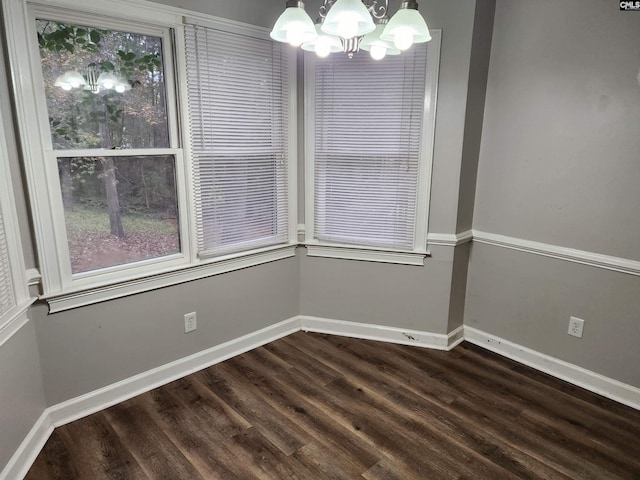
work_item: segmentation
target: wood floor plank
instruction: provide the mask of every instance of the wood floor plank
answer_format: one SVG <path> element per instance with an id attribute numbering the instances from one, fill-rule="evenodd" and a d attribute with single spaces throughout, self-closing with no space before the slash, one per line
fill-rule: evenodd
<path id="1" fill-rule="evenodd" d="M 147 476 L 113 429 L 102 412 L 98 413 L 89 417 L 83 423 L 73 422 L 62 427 L 59 430 L 70 456 L 71 461 L 74 465 L 79 478 L 90 478 L 96 480 L 148 480 Z M 77 442 L 80 437 L 83 442 Z"/>
<path id="2" fill-rule="evenodd" d="M 288 455 L 297 450 L 310 441 L 310 437 L 294 423 L 280 413 L 257 398 L 251 388 L 243 384 L 241 380 L 242 375 L 236 370 L 232 368 L 226 362 L 194 374 L 194 378 L 208 387 L 220 398 L 250 422 L 253 428 L 257 430 L 284 453 Z"/>
<path id="3" fill-rule="evenodd" d="M 465 342 L 450 352 L 333 336 L 298 332 L 55 430 L 29 472 L 26 480 L 115 480 L 287 479 L 446 480 L 526 479 L 640 480 L 640 413 Z"/>
<path id="4" fill-rule="evenodd" d="M 123 403 L 116 408 L 110 408 L 104 411 L 105 416 L 149 478 L 156 480 L 206 480 L 175 446 L 146 410 L 142 408 L 137 400 L 133 399 Z"/>
<path id="5" fill-rule="evenodd" d="M 190 463 L 194 466 L 201 475 L 208 479 L 217 479 L 240 478 L 248 476 L 249 472 L 238 463 L 234 453 L 228 445 L 232 436 L 228 436 L 224 430 L 216 430 L 214 422 L 207 422 L 207 417 L 200 412 L 192 410 L 189 403 L 184 401 L 170 389 L 155 389 L 151 394 L 140 396 L 138 400 L 141 407 L 147 411 L 152 419 Z M 234 435 L 244 430 L 243 429 L 234 433 Z M 214 429 L 210 424 L 214 423 Z"/>
<path id="6" fill-rule="evenodd" d="M 432 398 L 429 391 L 418 389 L 417 392 L 426 399 L 431 401 L 431 407 L 427 404 L 413 405 L 405 402 L 405 409 L 423 409 L 428 406 L 428 416 L 441 419 L 449 425 L 442 425 L 452 437 L 459 436 L 461 441 L 473 448 L 478 448 L 483 453 L 491 449 L 495 461 L 511 471 L 514 467 L 512 459 L 517 458 L 525 464 L 530 464 L 532 460 L 522 456 L 507 443 L 501 442 L 498 437 L 479 439 L 476 432 L 481 431 L 481 425 L 467 419 L 463 422 L 459 421 L 460 417 L 450 415 L 456 411 L 450 409 L 446 411 L 434 409 L 438 405 L 437 397 Z M 554 444 L 556 439 L 562 435 L 567 435 L 563 445 L 565 449 L 587 453 L 589 458 L 596 457 L 605 462 L 609 462 L 607 467 L 614 471 L 628 466 L 621 466 L 605 453 L 600 445 L 599 449 L 593 445 L 589 445 L 585 439 L 572 434 L 565 429 L 563 432 L 557 432 L 552 424 L 540 429 L 540 422 L 527 421 L 523 419 L 524 409 L 500 408 L 498 412 L 500 417 L 511 418 L 515 432 L 526 431 L 528 436 L 537 434 L 540 438 L 540 444 L 544 446 Z M 338 344 L 343 348 L 349 351 L 360 360 L 365 360 L 369 357 L 375 355 L 375 346 L 369 347 L 361 342 L 353 342 L 352 340 L 327 337 L 326 341 Z M 411 394 L 405 392 L 403 397 L 400 397 L 404 389 L 401 385 L 393 388 L 382 385 L 382 389 L 397 402 L 405 401 Z M 460 392 L 471 389 L 475 394 L 483 391 L 477 388 L 459 388 Z M 393 375 L 398 373 L 388 366 L 395 360 L 391 360 L 385 371 Z M 559 476 L 559 472 L 548 471 L 547 474 Z M 549 453 L 555 454 L 558 447 L 554 447 Z M 506 465 L 501 463 L 500 459 L 508 459 Z M 518 471 L 518 475 L 523 475 L 523 471 Z"/>
<path id="7" fill-rule="evenodd" d="M 333 452 L 332 461 L 340 466 L 343 471 L 347 473 L 353 478 L 357 477 L 380 460 L 380 455 L 375 449 L 352 434 L 351 428 L 335 420 L 332 415 L 324 414 L 318 410 L 310 397 L 292 386 L 288 378 L 300 376 L 302 373 L 296 370 L 281 371 L 275 376 L 266 366 L 262 359 L 265 355 L 271 355 L 267 350 L 257 349 L 240 358 L 234 359 L 246 380 L 260 390 L 263 401 L 270 403 L 302 428 L 312 437 L 314 442 Z M 312 378 L 305 375 L 304 379 L 308 382 L 307 387 L 313 384 L 316 390 L 321 390 L 324 386 L 324 382 L 316 383 L 316 378 Z"/>
<path id="8" fill-rule="evenodd" d="M 484 398 L 492 400 L 495 404 L 512 405 L 517 408 L 535 412 L 553 419 L 567 428 L 578 426 L 598 433 L 602 440 L 620 447 L 633 447 L 640 452 L 640 439 L 632 423 L 602 410 L 598 415 L 598 410 L 593 405 L 538 384 L 521 375 L 507 375 L 507 371 L 491 368 L 479 362 L 477 357 L 465 360 L 463 364 L 455 359 L 443 357 L 444 358 L 433 358 L 432 362 L 442 368 L 449 378 L 468 382 L 474 389 L 482 391 Z M 583 436 L 584 441 L 588 438 Z"/>
<path id="9" fill-rule="evenodd" d="M 51 435 L 42 451 L 38 456 L 25 478 L 27 480 L 57 480 L 80 479 L 79 473 L 75 467 L 69 451 L 58 429 L 56 429 Z"/>

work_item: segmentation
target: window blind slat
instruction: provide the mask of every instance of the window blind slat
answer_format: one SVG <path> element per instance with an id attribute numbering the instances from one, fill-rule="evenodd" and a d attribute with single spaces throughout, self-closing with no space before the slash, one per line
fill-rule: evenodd
<path id="1" fill-rule="evenodd" d="M 194 174 L 194 196 L 196 200 L 196 222 L 198 234 L 198 248 L 200 252 L 225 253 L 286 242 L 288 238 L 288 196 L 287 167 L 289 108 L 288 101 L 288 59 L 280 45 L 273 42 L 226 32 L 203 26 L 187 25 L 185 29 L 189 114 Z"/>
<path id="2" fill-rule="evenodd" d="M 12 308 L 15 306 L 15 300 L 13 283 L 11 274 L 5 229 L 4 223 L 2 215 L 2 211 L 0 208 L 0 318 Z"/>

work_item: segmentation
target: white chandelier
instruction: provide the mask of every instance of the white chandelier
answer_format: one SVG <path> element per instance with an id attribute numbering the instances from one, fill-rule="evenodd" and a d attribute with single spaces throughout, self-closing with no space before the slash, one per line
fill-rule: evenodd
<path id="1" fill-rule="evenodd" d="M 428 42 L 431 38 L 426 22 L 418 10 L 417 0 L 404 0 L 395 15 L 389 19 L 388 12 L 388 0 L 325 0 L 319 11 L 319 17 L 315 25 L 304 9 L 304 2 L 299 0 L 287 0 L 285 9 L 276 22 L 270 35 L 276 41 L 285 42 L 308 51 L 315 51 L 318 56 L 325 57 L 334 52 L 345 52 L 351 57 L 360 49 L 369 51 L 372 58 L 379 60 L 387 55 L 396 55 L 409 48 L 415 43 Z"/>

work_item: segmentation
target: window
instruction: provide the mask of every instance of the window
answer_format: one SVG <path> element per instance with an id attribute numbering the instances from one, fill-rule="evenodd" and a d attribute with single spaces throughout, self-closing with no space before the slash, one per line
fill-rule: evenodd
<path id="1" fill-rule="evenodd" d="M 120 266 L 130 267 L 148 260 L 170 258 L 181 254 L 178 204 L 175 178 L 176 158 L 180 153 L 172 136 L 166 84 L 165 51 L 167 32 L 141 33 L 66 21 L 56 21 L 44 14 L 35 20 L 50 137 L 44 139 L 45 151 L 57 164 L 60 197 L 65 223 L 66 248 L 72 280 L 80 275 Z"/>
<path id="2" fill-rule="evenodd" d="M 305 56 L 307 85 L 306 90 L 308 111 L 306 120 L 308 172 L 307 189 L 307 242 L 310 254 L 349 257 L 357 250 L 364 254 L 355 258 L 421 264 L 426 251 L 427 209 L 432 147 L 439 41 L 437 33 L 430 44 L 418 44 L 402 55 L 386 57 L 383 61 L 374 61 L 367 55 L 356 55 L 351 59 L 344 55 L 334 55 L 324 60 L 309 55 Z"/>
<path id="3" fill-rule="evenodd" d="M 43 295 L 53 312 L 188 281 L 295 255 L 296 164 L 289 161 L 295 151 L 295 57 L 269 40 L 268 34 L 257 28 L 202 15 L 185 19 L 183 10 L 159 5 L 150 10 L 144 2 L 130 1 L 119 19 L 110 4 L 97 0 L 51 0 L 45 5 L 22 0 L 3 3 L 21 140 L 41 270 Z"/>
<path id="4" fill-rule="evenodd" d="M 283 46 L 268 39 L 223 31 L 203 25 L 192 24 L 186 26 L 187 72 L 191 149 L 193 161 L 198 249 L 201 256 L 215 255 L 288 242 L 291 237 L 288 182 L 289 169 L 290 63 Z"/>

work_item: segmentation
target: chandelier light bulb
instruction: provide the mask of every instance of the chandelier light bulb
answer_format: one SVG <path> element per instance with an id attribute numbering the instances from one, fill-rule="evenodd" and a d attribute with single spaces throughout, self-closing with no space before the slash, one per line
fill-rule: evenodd
<path id="1" fill-rule="evenodd" d="M 68 84 L 64 83 L 66 84 L 61 84 L 59 85 L 62 89 L 66 91 L 69 91 L 74 87 L 70 84 Z"/>
<path id="2" fill-rule="evenodd" d="M 410 48 L 414 42 L 414 37 L 413 33 L 409 30 L 399 30 L 396 34 L 393 42 L 394 42 L 395 47 L 402 51 L 404 51 Z"/>
<path id="3" fill-rule="evenodd" d="M 287 42 L 292 46 L 297 47 L 303 44 L 305 40 L 305 33 L 301 28 L 297 28 L 293 27 L 286 31 L 286 38 Z"/>
<path id="4" fill-rule="evenodd" d="M 315 47 L 315 51 L 318 57 L 322 58 L 326 58 L 331 52 L 332 47 L 330 43 L 328 38 L 324 37 L 317 40 Z"/>
<path id="5" fill-rule="evenodd" d="M 303 43 L 302 48 L 303 50 L 316 53 L 320 57 L 327 57 L 330 53 L 343 52 L 343 45 L 338 37 L 325 34 L 321 29 L 321 20 L 315 26 L 317 34 L 317 38 L 315 40 Z"/>
<path id="6" fill-rule="evenodd" d="M 81 84 L 80 83 L 77 79 L 73 79 L 69 82 L 68 86 L 69 88 L 62 87 L 63 89 L 68 90 L 72 88 L 79 88 Z"/>
<path id="7" fill-rule="evenodd" d="M 372 45 L 370 49 L 370 55 L 372 59 L 377 60 L 381 60 L 386 56 L 387 52 L 387 48 L 381 45 Z"/>
<path id="8" fill-rule="evenodd" d="M 369 52 L 371 57 L 375 60 L 380 60 L 389 55 L 397 55 L 401 53 L 401 51 L 393 45 L 393 43 L 381 39 L 380 36 L 385 27 L 385 23 L 382 22 L 376 25 L 376 30 L 363 37 L 360 44 L 361 49 Z"/>
<path id="9" fill-rule="evenodd" d="M 125 91 L 126 87 L 124 85 L 120 84 L 115 86 L 115 91 L 119 93 L 123 93 Z"/>
<path id="10" fill-rule="evenodd" d="M 121 83 L 118 77 L 112 73 L 108 72 L 104 72 L 99 75 L 96 83 L 99 89 L 111 90 L 117 85 Z"/>

